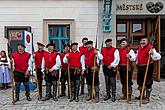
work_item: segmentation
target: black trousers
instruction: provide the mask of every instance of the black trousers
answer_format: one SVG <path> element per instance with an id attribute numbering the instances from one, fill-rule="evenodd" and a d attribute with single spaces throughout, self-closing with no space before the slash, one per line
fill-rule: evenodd
<path id="1" fill-rule="evenodd" d="M 93 72 L 92 68 L 87 68 L 86 73 L 86 77 L 87 85 L 92 86 L 93 80 L 93 74 L 96 74 L 95 75 L 94 82 L 94 86 L 99 86 L 99 72 L 97 71 L 94 73 Z"/>
<path id="2" fill-rule="evenodd" d="M 29 83 L 28 84 L 29 80 L 29 77 L 25 77 L 25 72 L 14 71 L 14 78 L 16 89 L 16 93 L 15 91 L 16 96 L 18 96 L 20 92 L 20 86 L 22 82 L 24 86 L 26 91 L 25 94 L 27 97 L 30 95 Z"/>
<path id="3" fill-rule="evenodd" d="M 127 66 L 119 66 L 120 80 L 123 87 L 126 87 L 126 82 L 127 80 L 126 79 L 127 75 L 126 74 L 127 70 Z M 128 85 L 130 88 L 133 84 L 132 80 L 133 68 L 130 67 L 129 71 L 128 72 Z"/>
<path id="4" fill-rule="evenodd" d="M 115 96 L 116 92 L 116 74 L 117 72 L 115 68 L 113 68 L 109 69 L 108 66 L 103 65 L 103 70 L 105 78 L 106 87 L 106 91 L 109 92 L 112 90 L 112 94 L 114 94 Z M 110 90 L 107 90 L 108 89 Z"/>
<path id="5" fill-rule="evenodd" d="M 67 70 L 61 69 L 61 76 L 60 80 L 61 84 L 61 92 L 64 92 L 65 92 L 66 88 L 66 84 L 65 86 L 66 81 L 68 81 L 68 74 Z M 65 93 L 63 93 L 63 94 L 64 94 Z"/>
<path id="6" fill-rule="evenodd" d="M 154 65 L 152 62 L 149 66 L 147 75 L 146 80 L 146 81 L 145 85 L 146 89 L 152 89 L 153 80 L 152 76 L 153 78 Z M 142 88 L 144 79 L 144 77 L 146 69 L 147 66 L 145 65 L 143 66 L 138 66 L 137 81 L 137 83 L 139 87 L 139 89 Z"/>

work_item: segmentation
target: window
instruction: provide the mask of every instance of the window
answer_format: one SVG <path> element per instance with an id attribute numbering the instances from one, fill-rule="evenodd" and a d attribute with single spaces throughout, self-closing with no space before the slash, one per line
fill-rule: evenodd
<path id="1" fill-rule="evenodd" d="M 126 28 L 126 24 L 122 23 L 124 24 L 117 24 L 117 32 L 126 32 L 127 31 Z"/>
<path id="2" fill-rule="evenodd" d="M 61 52 L 63 49 L 64 44 L 69 44 L 70 40 L 70 25 L 48 25 L 48 29 L 49 39 L 49 43 L 51 43 L 55 44 L 55 47 L 56 51 Z"/>
<path id="3" fill-rule="evenodd" d="M 132 32 L 134 33 L 138 32 L 142 32 L 142 24 L 133 24 L 133 27 Z"/>

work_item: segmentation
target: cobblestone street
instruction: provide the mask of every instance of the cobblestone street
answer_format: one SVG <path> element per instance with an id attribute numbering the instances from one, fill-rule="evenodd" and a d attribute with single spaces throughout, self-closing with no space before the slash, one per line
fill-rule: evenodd
<path id="1" fill-rule="evenodd" d="M 134 99 L 135 96 L 139 95 L 139 91 L 138 93 L 136 82 L 134 80 L 133 91 L 133 104 L 127 104 L 125 100 L 121 100 L 120 97 L 122 96 L 121 91 L 121 85 L 119 81 L 117 81 L 117 101 L 114 103 L 113 104 L 111 100 L 105 101 L 107 102 L 103 101 L 103 99 L 105 92 L 105 86 L 103 74 L 100 74 L 100 83 L 101 81 L 100 88 L 100 102 L 96 104 L 91 101 L 88 102 L 84 100 L 86 95 L 82 96 L 80 96 L 80 100 L 78 103 L 74 102 L 69 102 L 69 98 L 68 100 L 67 97 L 59 98 L 59 100 L 58 102 L 54 102 L 52 99 L 48 101 L 44 102 L 40 101 L 37 100 L 37 92 L 31 92 L 31 96 L 32 100 L 33 101 L 29 102 L 25 99 L 24 93 L 21 93 L 20 97 L 20 101 L 15 104 L 17 105 L 13 105 L 12 102 L 11 93 L 11 89 L 5 90 L 6 91 L 1 90 L 0 93 L 0 110 L 141 110 L 139 109 L 148 110 L 165 110 L 165 80 L 161 80 L 160 82 L 154 82 L 152 94 L 150 103 L 146 105 L 142 105 L 142 107 L 139 107 L 139 101 Z"/>

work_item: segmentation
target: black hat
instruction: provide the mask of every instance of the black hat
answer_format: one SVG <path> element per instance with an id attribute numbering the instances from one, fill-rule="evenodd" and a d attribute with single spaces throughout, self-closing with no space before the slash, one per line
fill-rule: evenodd
<path id="1" fill-rule="evenodd" d="M 64 44 L 64 49 L 66 47 L 70 47 L 70 45 L 68 44 Z"/>
<path id="2" fill-rule="evenodd" d="M 55 47 L 55 44 L 47 44 L 46 47 L 47 49 L 50 45 L 51 46 Z"/>
<path id="3" fill-rule="evenodd" d="M 107 39 L 105 42 L 105 43 L 110 42 L 113 40 L 111 39 Z"/>
<path id="4" fill-rule="evenodd" d="M 142 36 L 140 40 L 145 38 L 148 39 L 148 37 L 146 36 Z"/>
<path id="5" fill-rule="evenodd" d="M 124 38 L 120 40 L 120 44 L 124 41 L 128 42 L 126 41 L 128 40 Z"/>
<path id="6" fill-rule="evenodd" d="M 82 40 L 83 43 L 84 40 L 88 40 L 87 36 L 86 38 L 85 36 Z"/>
<path id="7" fill-rule="evenodd" d="M 90 41 L 86 42 L 86 46 L 88 44 L 93 44 L 93 41 Z"/>
<path id="8" fill-rule="evenodd" d="M 37 45 L 39 45 L 43 47 L 45 47 L 45 45 L 39 42 L 37 42 Z"/>
<path id="9" fill-rule="evenodd" d="M 79 45 L 77 44 L 79 43 L 75 42 L 71 44 L 71 48 L 73 45 Z"/>
<path id="10" fill-rule="evenodd" d="M 26 46 L 24 44 L 20 43 L 18 43 L 17 46 L 21 45 L 22 47 L 26 48 Z"/>

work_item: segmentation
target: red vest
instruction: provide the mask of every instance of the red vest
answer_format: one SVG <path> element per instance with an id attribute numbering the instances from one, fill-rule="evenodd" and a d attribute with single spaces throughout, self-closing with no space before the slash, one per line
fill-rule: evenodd
<path id="1" fill-rule="evenodd" d="M 75 52 L 68 52 L 69 56 L 68 57 L 68 62 L 70 67 L 76 67 L 80 68 L 81 66 L 81 62 L 80 61 L 82 54 L 83 53 L 76 51 L 78 52 L 73 53 Z"/>
<path id="2" fill-rule="evenodd" d="M 67 70 L 68 64 L 63 62 L 63 59 L 65 55 L 64 51 L 63 53 L 60 54 L 61 61 L 62 67 L 62 69 Z"/>
<path id="3" fill-rule="evenodd" d="M 50 55 L 48 52 L 44 52 L 44 56 L 45 64 L 46 69 L 51 69 L 56 63 L 56 56 L 60 53 L 58 53 L 54 51 L 54 53 L 53 51 Z"/>
<path id="4" fill-rule="evenodd" d="M 17 52 L 16 52 L 12 54 L 12 58 L 14 59 L 14 66 L 16 71 L 26 71 L 28 68 L 28 62 L 30 58 L 31 55 L 27 52 L 25 52 L 21 54 L 20 54 Z"/>
<path id="5" fill-rule="evenodd" d="M 130 49 L 128 46 L 127 48 L 121 49 L 120 47 L 119 51 L 120 59 L 120 64 L 125 64 L 126 66 L 127 62 L 127 59 L 126 54 L 129 53 Z M 131 61 L 129 59 L 129 64 L 131 64 Z"/>
<path id="6" fill-rule="evenodd" d="M 91 49 L 93 50 L 88 51 L 88 49 L 86 50 L 84 54 L 85 56 L 85 62 L 87 67 L 93 67 L 94 65 L 94 57 L 95 53 L 94 52 L 95 48 Z"/>
<path id="7" fill-rule="evenodd" d="M 151 48 L 152 50 L 152 47 L 149 43 L 147 46 L 143 48 L 139 47 L 138 48 L 138 59 L 137 57 L 138 61 L 138 64 L 143 65 L 143 64 L 147 64 L 149 55 L 149 53 L 148 53 Z M 152 58 L 151 57 L 150 62 L 153 62 Z"/>
<path id="8" fill-rule="evenodd" d="M 37 68 L 41 68 L 42 59 L 44 55 L 45 50 L 44 52 L 43 50 L 42 52 L 37 51 L 33 53 L 35 54 L 35 64 Z"/>
<path id="9" fill-rule="evenodd" d="M 103 62 L 104 65 L 109 66 L 114 60 L 114 53 L 116 49 L 116 48 L 113 47 L 109 48 L 105 47 L 103 48 L 102 48 Z"/>
<path id="10" fill-rule="evenodd" d="M 79 48 L 80 52 L 82 52 L 84 54 L 87 49 L 87 47 L 81 46 Z"/>

